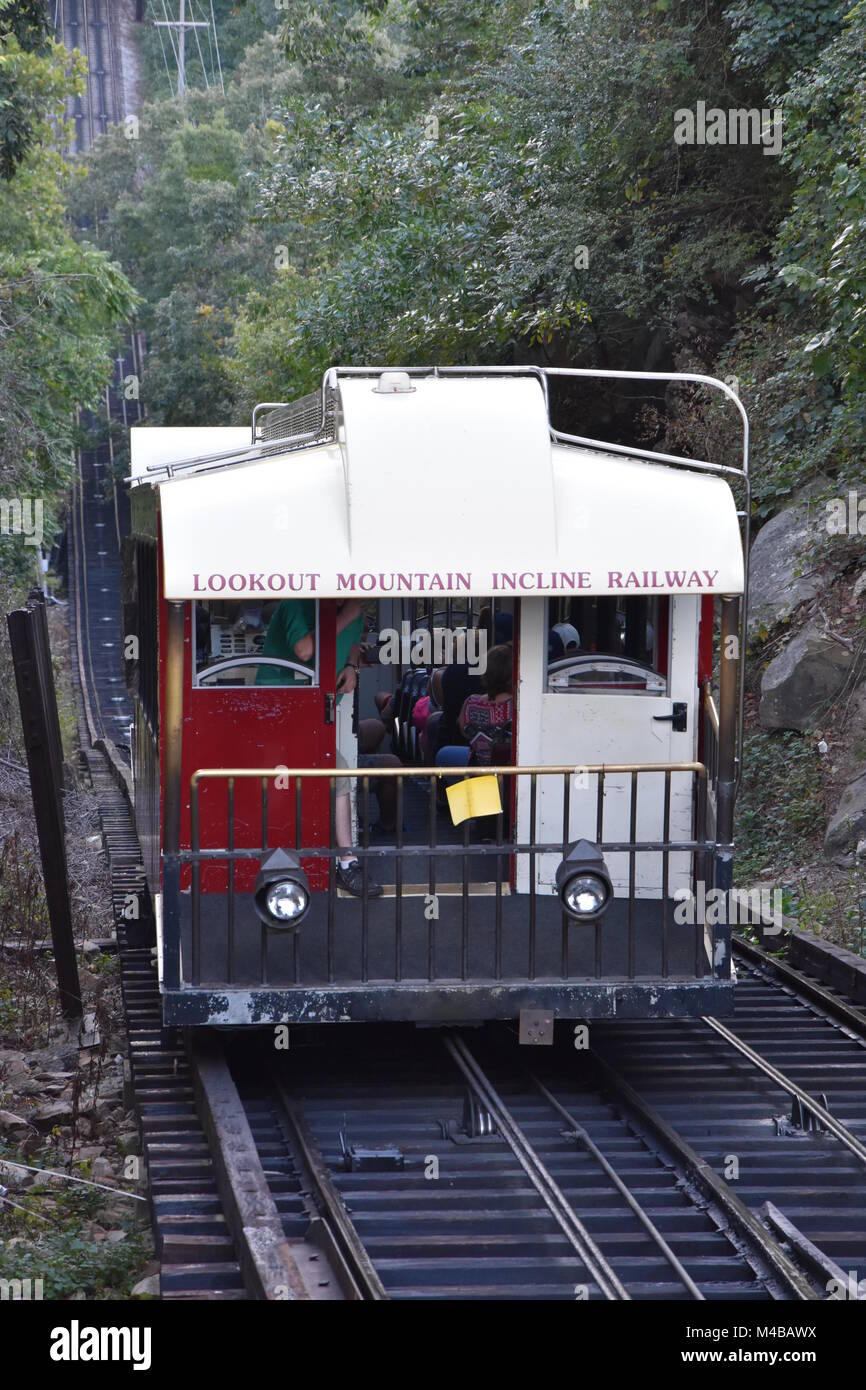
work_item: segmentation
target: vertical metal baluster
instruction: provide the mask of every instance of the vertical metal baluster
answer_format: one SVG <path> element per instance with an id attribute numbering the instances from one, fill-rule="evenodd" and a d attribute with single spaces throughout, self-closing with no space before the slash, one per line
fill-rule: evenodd
<path id="1" fill-rule="evenodd" d="M 603 769 L 597 774 L 597 815 L 596 844 L 603 849 L 603 830 L 605 783 L 605 773 Z M 595 924 L 594 957 L 594 971 L 596 979 L 602 977 L 602 961 L 603 943 L 602 922 L 600 918 Z"/>
<path id="2" fill-rule="evenodd" d="M 628 914 L 628 978 L 633 980 L 635 972 L 635 925 L 634 920 L 636 865 L 636 856 L 634 848 L 636 839 L 637 801 L 638 772 L 632 771 L 630 779 L 630 830 L 629 837 L 631 848 L 629 852 L 629 891 Z"/>
<path id="3" fill-rule="evenodd" d="M 200 875 L 200 861 L 195 857 L 192 862 L 191 893 L 191 967 L 192 985 L 200 984 L 200 936 L 201 932 Z M 192 783 L 191 790 L 190 816 L 191 820 L 191 844 L 194 855 L 198 855 L 200 848 L 199 785 L 197 781 Z"/>
<path id="4" fill-rule="evenodd" d="M 227 838 L 227 846 L 229 855 L 228 866 L 227 925 L 227 946 L 226 979 L 229 984 L 233 983 L 234 977 L 233 961 L 234 957 L 235 889 L 234 833 L 235 829 L 234 816 L 234 778 L 229 777 L 227 781 L 227 813 L 228 817 Z"/>
<path id="5" fill-rule="evenodd" d="M 529 915 L 529 961 L 528 978 L 534 981 L 536 972 L 536 855 L 533 848 L 529 855 L 530 898 Z M 530 845 L 534 845 L 536 841 L 537 797 L 537 774 L 530 773 Z"/>
<path id="6" fill-rule="evenodd" d="M 437 845 L 437 778 L 433 775 L 429 779 L 429 844 L 431 849 L 435 849 Z M 428 980 L 433 981 L 436 973 L 435 950 L 435 918 L 432 914 L 428 921 Z M 437 887 L 436 856 L 432 853 L 428 859 L 428 895 L 431 901 L 435 900 Z"/>
<path id="7" fill-rule="evenodd" d="M 336 775 L 328 778 L 329 786 L 329 854 L 328 858 L 329 876 L 327 920 L 327 968 L 329 983 L 334 981 L 334 921 L 336 890 L 336 856 L 339 851 L 336 845 Z"/>
<path id="8" fill-rule="evenodd" d="M 362 982 L 368 981 L 369 961 L 369 922 L 368 889 L 369 863 L 366 853 L 362 858 L 363 894 L 361 908 L 362 917 L 361 934 Z M 365 776 L 362 780 L 363 846 L 365 850 L 369 850 L 369 777 Z"/>
<path id="9" fill-rule="evenodd" d="M 705 777 L 698 776 L 697 838 L 702 841 L 706 840 L 707 785 Z M 704 944 L 705 933 L 703 924 L 696 924 L 695 953 L 695 977 L 703 976 L 705 963 Z M 705 890 L 710 886 L 707 882 L 707 852 L 702 849 L 696 852 L 695 858 L 699 873 L 700 880 L 704 882 Z M 716 922 L 712 926 L 711 971 L 715 974 Z M 706 903 L 706 891 L 703 899 Z"/>
<path id="10" fill-rule="evenodd" d="M 496 861 L 495 937 L 495 979 L 502 979 L 502 872 L 503 856 L 497 852 Z M 499 811 L 496 820 L 496 847 L 501 847 L 503 843 L 503 833 L 504 811 Z M 503 776 L 497 773 L 497 780 L 501 805 L 503 800 Z"/>
<path id="11" fill-rule="evenodd" d="M 566 772 L 563 776 L 563 809 L 562 854 L 564 860 L 568 852 L 569 845 L 571 774 Z M 563 979 L 567 979 L 569 972 L 569 918 L 563 906 L 561 917 L 561 973 Z"/>
<path id="12" fill-rule="evenodd" d="M 402 978 L 402 927 L 403 859 L 402 855 L 403 839 L 403 774 L 399 773 L 396 778 L 397 783 L 396 804 L 396 856 L 395 879 L 395 981 L 400 982 Z"/>
<path id="13" fill-rule="evenodd" d="M 464 981 L 468 978 L 469 956 L 469 865 L 470 821 L 468 818 L 463 824 L 462 875 L 462 914 L 461 937 L 461 977 Z"/>
<path id="14" fill-rule="evenodd" d="M 669 886 L 669 850 L 663 850 L 662 900 L 662 974 L 664 979 L 669 976 L 669 913 L 668 908 Z M 670 840 L 671 782 L 671 771 L 665 771 L 665 782 L 663 822 L 663 841 L 667 844 Z"/>
<path id="15" fill-rule="evenodd" d="M 261 933 L 261 947 L 260 952 L 261 968 L 261 984 L 267 984 L 269 977 L 268 951 L 269 945 L 269 936 L 267 927 L 262 922 Z M 268 778 L 262 778 L 262 846 L 263 858 L 268 846 Z"/>
<path id="16" fill-rule="evenodd" d="M 295 847 L 299 852 L 303 844 L 302 833 L 302 777 L 296 777 L 295 782 Z M 296 984 L 300 982 L 300 932 L 296 931 L 293 935 L 293 977 Z"/>
<path id="17" fill-rule="evenodd" d="M 597 774 L 597 814 L 596 843 L 601 848 L 603 844 L 604 791 L 605 787 L 605 773 L 603 769 Z"/>

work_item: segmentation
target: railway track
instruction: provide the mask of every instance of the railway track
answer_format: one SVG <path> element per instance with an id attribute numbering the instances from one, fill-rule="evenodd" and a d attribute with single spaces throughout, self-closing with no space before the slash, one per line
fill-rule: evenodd
<path id="1" fill-rule="evenodd" d="M 129 764 L 128 729 L 133 715 L 123 679 L 120 610 L 121 578 L 120 560 L 121 538 L 130 530 L 128 493 L 117 485 L 112 424 L 122 423 L 125 428 L 143 419 L 143 409 L 137 391 L 128 399 L 127 382 L 141 379 L 144 346 L 142 333 L 132 327 L 115 360 L 113 380 L 105 389 L 101 411 L 80 413 L 76 422 L 82 432 L 95 437 L 91 446 L 77 449 L 75 483 L 71 503 L 71 563 L 74 570 L 69 591 L 85 610 L 76 627 L 85 721 L 90 744 L 107 741 L 111 749 L 117 748 L 120 759 Z M 75 123 L 71 155 L 85 155 L 97 136 L 107 133 L 109 125 L 123 119 L 127 110 L 118 49 L 117 20 L 109 0 L 54 0 L 54 31 L 69 49 L 78 48 L 87 59 L 88 74 L 84 94 L 74 98 L 66 114 Z"/>
<path id="2" fill-rule="evenodd" d="M 533 1055 L 534 1072 L 525 1071 L 509 1030 L 493 1027 L 468 1034 L 416 1034 L 400 1049 L 393 1037 L 302 1049 L 280 1063 L 246 1040 L 228 1060 L 285 1235 L 296 1238 L 319 1218 L 355 1275 L 356 1297 L 741 1300 L 821 1300 L 866 1269 L 866 1172 L 857 1151 L 866 1116 L 863 1045 L 800 1001 L 779 1000 L 777 988 L 749 981 L 736 1037 L 750 1035 L 754 1062 L 707 1023 L 593 1025 L 594 1045 L 586 1054 Z M 804 1121 L 803 1101 L 784 1086 L 800 1091 L 806 1083 L 828 1088 L 836 1134 Z M 780 1007 L 811 1034 L 798 1043 L 781 1024 Z M 778 1075 L 781 1064 L 801 1076 Z"/>
<path id="3" fill-rule="evenodd" d="M 111 0 L 54 0 L 54 31 L 69 49 L 78 48 L 88 59 L 88 72 L 84 94 L 70 99 L 66 116 L 74 122 L 73 153 L 84 154 L 89 150 L 96 137 L 107 132 L 109 124 L 121 120 L 125 114 L 122 84 Z"/>

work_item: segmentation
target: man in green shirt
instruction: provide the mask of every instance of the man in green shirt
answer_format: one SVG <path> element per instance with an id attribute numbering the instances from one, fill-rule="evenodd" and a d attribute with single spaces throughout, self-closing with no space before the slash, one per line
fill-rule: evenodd
<path id="1" fill-rule="evenodd" d="M 315 651 L 315 604 L 313 600 L 284 600 L 278 604 L 269 623 L 261 654 L 307 665 L 313 662 Z M 291 685 L 308 682 L 299 672 L 283 667 L 262 665 L 256 676 L 256 685 Z"/>
<path id="2" fill-rule="evenodd" d="M 281 601 L 272 617 L 263 643 L 262 654 L 310 666 L 310 675 L 315 652 L 315 601 L 306 599 Z M 347 693 L 354 688 L 354 678 L 348 675 L 349 666 L 357 673 L 363 624 L 360 604 L 356 599 L 338 603 L 336 648 L 337 694 Z M 304 677 L 295 671 L 275 666 L 261 666 L 255 684 L 294 684 L 304 681 Z"/>
<path id="3" fill-rule="evenodd" d="M 282 600 L 271 617 L 261 655 L 275 657 L 309 666 L 311 678 L 314 672 L 316 607 L 313 599 Z M 336 695 L 350 695 L 356 687 L 360 658 L 360 644 L 363 631 L 363 616 L 359 600 L 337 601 L 336 636 Z M 339 885 L 356 896 L 364 896 L 363 875 L 358 859 L 352 851 L 351 810 L 348 779 L 340 778 L 337 782 L 336 811 L 336 837 L 338 847 L 343 851 L 337 860 L 336 877 Z M 256 684 L 296 684 L 304 679 L 299 673 L 284 667 L 262 665 L 256 679 Z M 382 893 L 381 886 L 368 875 L 367 894 L 376 897 Z M 338 766 L 347 764 L 337 752 Z"/>

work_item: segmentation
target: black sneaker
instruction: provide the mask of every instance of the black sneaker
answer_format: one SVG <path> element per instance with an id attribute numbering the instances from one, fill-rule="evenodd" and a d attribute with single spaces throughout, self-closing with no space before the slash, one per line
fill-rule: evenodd
<path id="1" fill-rule="evenodd" d="M 352 860 L 345 868 L 338 859 L 336 866 L 336 881 L 339 886 L 354 896 L 361 897 L 365 896 L 363 869 L 360 863 L 357 859 Z M 382 886 L 371 877 L 368 872 L 366 892 L 367 896 L 380 896 L 382 892 Z"/>

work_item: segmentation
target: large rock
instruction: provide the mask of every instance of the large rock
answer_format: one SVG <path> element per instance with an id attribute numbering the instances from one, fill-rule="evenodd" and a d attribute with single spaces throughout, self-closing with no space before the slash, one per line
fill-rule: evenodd
<path id="1" fill-rule="evenodd" d="M 838 769 L 844 780 L 849 782 L 866 772 L 866 680 L 856 687 L 850 697 L 846 700 L 840 738 L 834 750 L 834 771 Z"/>
<path id="2" fill-rule="evenodd" d="M 812 727 L 843 687 L 854 658 L 847 647 L 814 626 L 809 625 L 793 638 L 767 668 L 762 678 L 759 720 L 764 729 L 792 729 L 804 731 Z"/>
<path id="3" fill-rule="evenodd" d="M 750 561 L 748 634 L 750 638 L 767 634 L 778 624 L 787 620 L 801 604 L 815 598 L 826 586 L 816 571 L 813 551 L 817 529 L 823 527 L 825 513 L 822 504 L 812 500 L 788 508 L 778 513 L 763 526 L 751 546 Z"/>
<path id="4" fill-rule="evenodd" d="M 13 1139 L 30 1128 L 28 1121 L 15 1113 L 0 1108 L 0 1133 Z"/>
<path id="5" fill-rule="evenodd" d="M 72 1122 L 73 1116 L 73 1104 L 71 1100 L 54 1100 L 40 1104 L 32 1113 L 33 1122 L 42 1130 L 52 1128 L 56 1125 L 68 1124 Z"/>
<path id="6" fill-rule="evenodd" d="M 158 1298 L 160 1294 L 160 1278 L 159 1274 L 153 1274 L 142 1279 L 135 1284 L 131 1291 L 131 1298 Z"/>
<path id="7" fill-rule="evenodd" d="M 866 833 L 866 772 L 846 786 L 838 810 L 830 822 L 825 835 L 824 853 L 845 868 L 854 864 L 854 855 L 858 842 Z"/>

